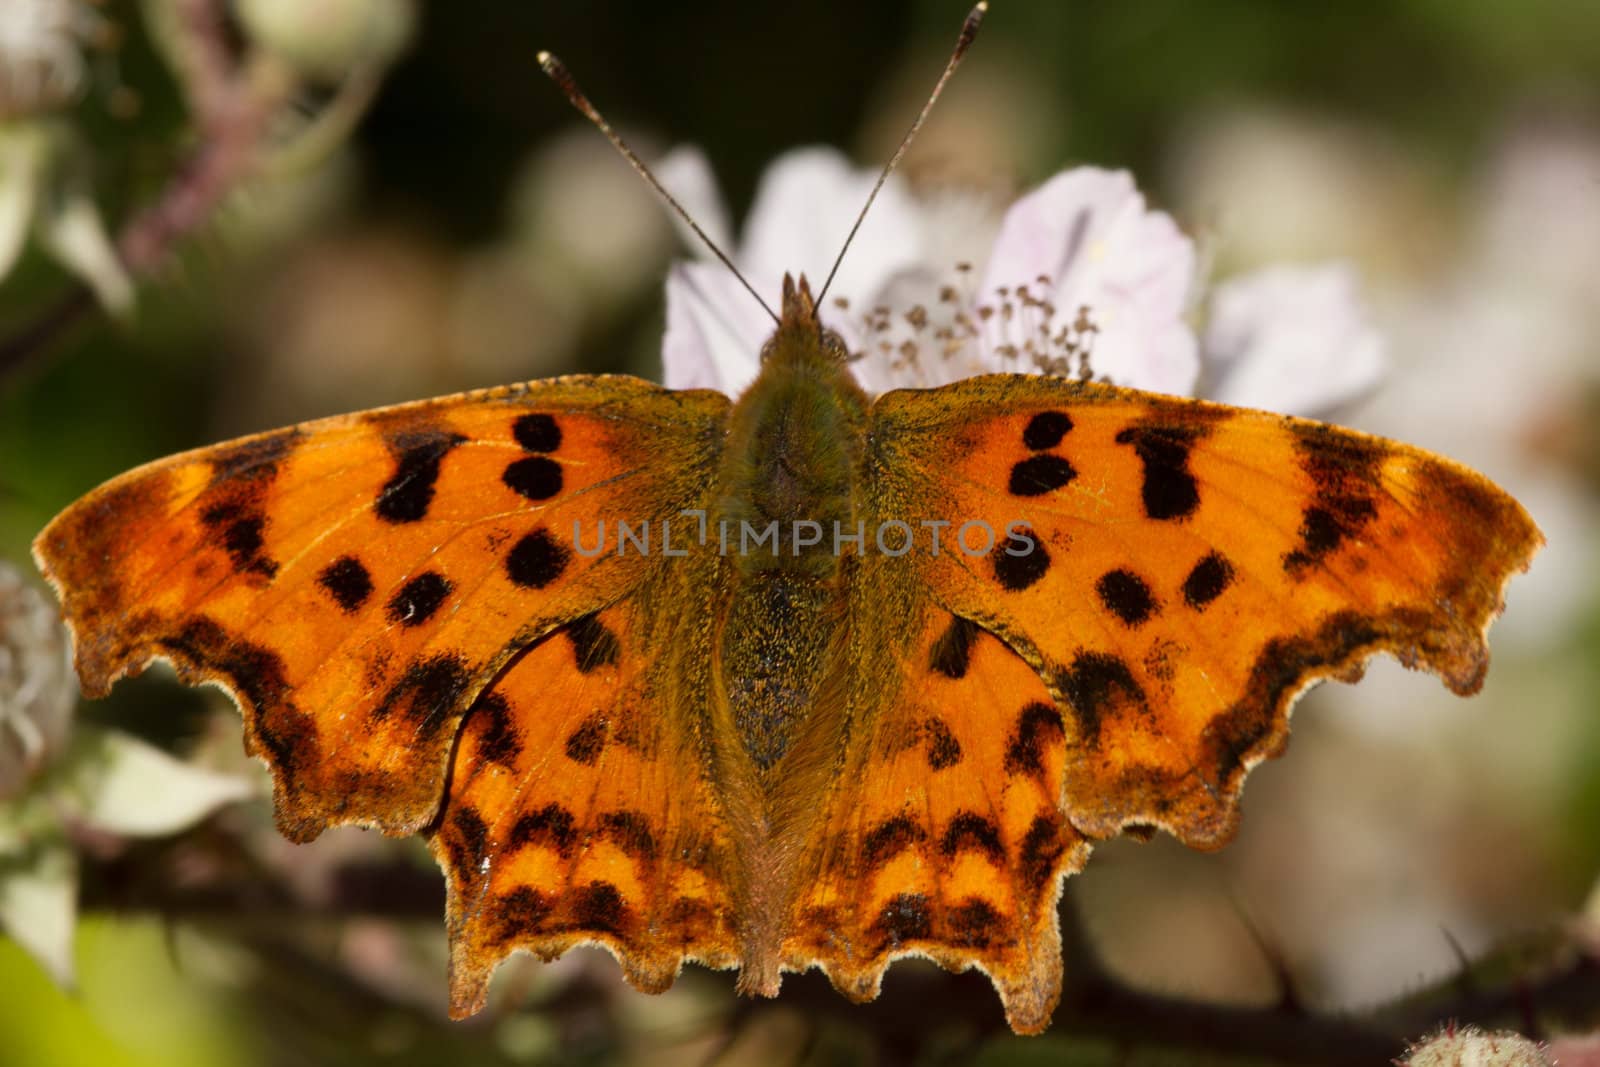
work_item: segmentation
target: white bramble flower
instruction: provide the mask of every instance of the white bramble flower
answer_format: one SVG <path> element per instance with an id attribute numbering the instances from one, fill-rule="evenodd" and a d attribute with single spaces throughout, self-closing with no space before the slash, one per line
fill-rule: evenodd
<path id="1" fill-rule="evenodd" d="M 1345 263 L 1310 266 L 1273 266 L 1218 284 L 1208 296 L 1208 315 L 1202 343 L 1205 365 L 1203 394 L 1212 399 L 1237 406 L 1266 408 L 1290 414 L 1313 416 L 1360 398 L 1374 387 L 1386 369 L 1385 339 L 1370 320 L 1359 295 L 1357 272 Z"/>
<path id="2" fill-rule="evenodd" d="M 5 0 L 0 5 L 0 122 L 19 116 L 37 114 L 71 102 L 81 92 L 86 81 L 87 65 L 82 51 L 105 32 L 105 23 L 95 10 L 81 0 Z"/>
<path id="3" fill-rule="evenodd" d="M 1203 348 L 1191 322 L 1198 285 L 1195 246 L 1167 214 L 1151 209 L 1127 172 L 1081 167 L 1061 172 L 1001 212 L 980 197 L 947 192 L 919 198 L 899 176 L 891 176 L 857 236 L 819 313 L 857 357 L 854 372 L 868 392 L 939 385 L 984 372 L 1053 373 L 1177 395 L 1195 395 L 1201 382 L 1216 382 L 1221 400 L 1315 415 L 1371 387 L 1382 369 L 1382 346 L 1355 297 L 1353 277 L 1338 267 L 1279 270 L 1219 288 L 1214 295 L 1214 325 Z M 757 291 L 773 302 L 784 272 L 803 272 L 819 286 L 877 174 L 855 168 L 831 148 L 789 152 L 768 168 L 737 248 L 708 167 L 694 149 L 680 149 L 660 168 L 663 181 L 729 253 Z M 724 266 L 703 258 L 675 266 L 667 281 L 667 327 L 663 347 L 666 385 L 738 392 L 754 378 L 770 321 Z"/>
<path id="4" fill-rule="evenodd" d="M 94 200 L 90 172 L 93 163 L 83 138 L 61 117 L 40 117 L 16 122 L 0 121 L 0 281 L 19 260 L 30 233 L 49 254 L 88 285 L 107 309 L 119 314 L 131 310 L 135 289 Z"/>
<path id="5" fill-rule="evenodd" d="M 1406 1067 L 1550 1067 L 1551 1061 L 1536 1042 L 1511 1031 L 1485 1032 L 1471 1026 L 1459 1028 L 1451 1026 L 1444 1031 L 1412 1047 L 1401 1062 Z"/>

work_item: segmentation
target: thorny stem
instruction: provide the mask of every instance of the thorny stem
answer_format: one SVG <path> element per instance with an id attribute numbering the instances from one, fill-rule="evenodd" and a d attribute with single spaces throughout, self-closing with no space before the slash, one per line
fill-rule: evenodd
<path id="1" fill-rule="evenodd" d="M 201 127 L 210 128 L 219 123 L 219 112 L 226 112 L 235 92 L 234 65 L 225 36 L 223 11 L 216 0 L 172 0 L 171 5 L 175 34 L 174 45 L 178 53 L 173 58 L 179 69 L 181 84 L 190 110 Z"/>

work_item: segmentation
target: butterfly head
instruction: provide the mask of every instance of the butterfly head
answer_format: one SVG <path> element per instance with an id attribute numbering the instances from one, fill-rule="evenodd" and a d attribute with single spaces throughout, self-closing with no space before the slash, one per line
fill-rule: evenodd
<path id="1" fill-rule="evenodd" d="M 784 278 L 781 307 L 778 324 L 772 336 L 763 347 L 761 357 L 764 363 L 776 359 L 796 359 L 807 355 L 813 358 L 819 353 L 826 361 L 841 364 L 849 362 L 849 353 L 842 336 L 821 324 L 814 296 L 804 275 L 797 278 L 787 273 Z"/>

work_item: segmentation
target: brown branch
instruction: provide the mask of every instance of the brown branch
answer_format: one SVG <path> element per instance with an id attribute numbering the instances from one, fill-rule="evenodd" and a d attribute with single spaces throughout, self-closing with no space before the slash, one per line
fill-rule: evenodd
<path id="1" fill-rule="evenodd" d="M 215 115 L 234 94 L 236 65 L 226 38 L 224 16 L 218 0 L 175 0 L 173 7 L 178 53 L 174 58 L 188 106 L 200 125 L 209 127 L 216 120 Z"/>
<path id="2" fill-rule="evenodd" d="M 1221 1005 L 1133 988 L 1105 972 L 1079 926 L 1069 899 L 1062 911 L 1066 986 L 1050 1032 L 1057 1037 L 1106 1040 L 1128 1048 L 1170 1049 L 1329 1065 L 1387 1063 L 1415 1039 L 1451 1020 L 1492 1028 L 1529 1027 L 1528 1006 L 1541 1021 L 1563 1020 L 1576 1028 L 1600 1007 L 1600 948 L 1583 936 L 1563 936 L 1538 954 L 1540 965 L 1508 969 L 1513 978 L 1464 986 L 1454 975 L 1396 1005 L 1357 1015 L 1321 1014 L 1282 1004 L 1259 1007 Z M 109 860 L 86 858 L 81 901 L 84 910 L 147 913 L 205 923 L 250 943 L 286 937 L 310 923 L 358 916 L 437 924 L 445 911 L 440 874 L 408 861 L 350 864 L 333 869 L 326 893 L 308 899 L 215 830 L 199 841 L 194 835 L 136 846 Z M 867 1005 L 850 1004 L 817 972 L 787 976 L 779 1001 L 734 1000 L 727 1026 L 737 1029 L 774 1010 L 799 1010 L 812 1020 L 828 1020 L 872 1034 L 883 1063 L 907 1063 L 926 1056 L 932 1041 L 965 1035 L 972 1045 L 1009 1034 L 995 994 L 977 971 L 954 976 L 926 966 L 900 964 L 889 971 L 880 998 Z M 214 873 L 207 879 L 192 877 L 197 865 Z M 210 856 L 204 865 L 193 860 L 197 847 Z"/>

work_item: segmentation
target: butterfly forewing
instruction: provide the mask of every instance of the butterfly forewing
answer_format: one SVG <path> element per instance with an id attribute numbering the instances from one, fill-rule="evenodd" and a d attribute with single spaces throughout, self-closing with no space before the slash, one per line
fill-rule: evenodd
<path id="1" fill-rule="evenodd" d="M 1523 508 L 1483 477 L 1416 448 L 1320 423 L 1051 378 L 998 375 L 969 379 L 935 391 L 888 393 L 873 410 L 877 493 L 910 506 L 904 518 L 945 520 L 951 533 L 976 520 L 995 532 L 994 550 L 979 556 L 947 544 L 943 553 L 915 552 L 919 585 L 942 607 L 1000 636 L 1034 666 L 1065 718 L 1069 746 L 1061 796 L 1072 825 L 1099 838 L 1130 824 L 1162 826 L 1192 845 L 1215 846 L 1229 837 L 1237 819 L 1235 800 L 1247 768 L 1282 749 L 1292 699 L 1317 678 L 1350 675 L 1379 650 L 1436 673 L 1457 693 L 1475 692 L 1487 666 L 1486 632 L 1510 575 L 1525 568 L 1542 539 Z M 1014 731 L 1027 711 L 1019 699 L 998 729 Z M 985 530 L 973 526 L 968 541 L 978 548 Z"/>
<path id="2" fill-rule="evenodd" d="M 246 710 L 246 743 L 273 767 L 280 827 L 302 841 L 333 823 L 364 822 L 401 834 L 429 824 L 439 807 L 449 749 L 462 714 L 511 657 L 546 631 L 626 597 L 659 561 L 654 556 L 577 553 L 573 524 L 594 528 L 600 515 L 666 516 L 704 504 L 728 400 L 711 392 L 669 392 L 635 379 L 575 377 L 456 396 L 311 423 L 158 461 L 110 481 L 58 516 L 35 542 L 40 565 L 62 595 L 84 687 L 92 696 L 156 658 L 172 660 L 185 680 L 219 681 Z"/>

